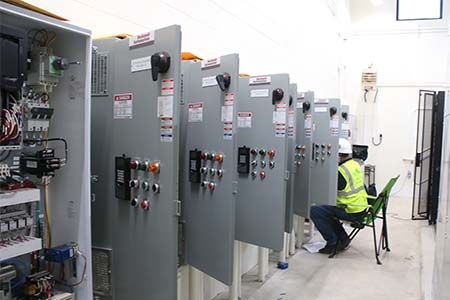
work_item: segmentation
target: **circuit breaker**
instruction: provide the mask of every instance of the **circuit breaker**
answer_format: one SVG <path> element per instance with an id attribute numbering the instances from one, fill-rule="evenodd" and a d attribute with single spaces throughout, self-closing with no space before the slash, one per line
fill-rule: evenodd
<path id="1" fill-rule="evenodd" d="M 313 136 L 311 148 L 312 154 L 311 159 L 312 163 L 310 184 L 311 188 L 310 193 L 311 205 L 320 204 L 336 205 L 337 190 L 338 156 L 338 150 L 340 130 L 339 120 L 340 116 L 340 99 L 316 99 L 314 104 L 313 115 Z"/>
<path id="2" fill-rule="evenodd" d="M 182 217 L 185 228 L 186 251 L 185 256 L 186 262 L 214 278 L 228 285 L 232 283 L 233 250 L 235 229 L 235 205 L 237 168 L 235 163 L 237 159 L 236 138 L 236 112 L 239 70 L 239 58 L 236 53 L 198 62 L 184 61 L 182 65 L 183 85 L 180 160 L 180 199 L 182 206 Z"/>
<path id="3" fill-rule="evenodd" d="M 93 249 L 94 293 L 100 299 L 151 299 L 175 300 L 177 296 L 178 224 L 178 177 L 179 119 L 181 40 L 181 30 L 179 26 L 170 26 L 123 39 L 110 39 L 94 41 L 93 55 L 92 98 L 92 159 L 93 219 Z"/>
<path id="4" fill-rule="evenodd" d="M 290 84 L 287 122 L 287 169 L 289 173 L 289 178 L 287 182 L 286 195 L 286 205 L 285 226 L 285 230 L 287 233 L 291 233 L 293 228 L 293 214 L 294 190 L 295 178 L 297 170 L 295 162 L 295 153 L 296 141 L 297 105 L 297 84 Z"/>
<path id="5" fill-rule="evenodd" d="M 286 73 L 253 77 L 242 77 L 239 81 L 239 99 L 237 115 L 238 139 L 238 153 L 244 153 L 244 149 L 249 149 L 248 162 L 248 172 L 238 172 L 238 197 L 236 205 L 236 240 L 280 251 L 283 246 L 283 240 L 285 228 L 286 200 L 286 186 L 289 175 L 287 168 L 287 119 L 289 107 L 290 92 L 289 77 Z M 243 162 L 248 160 L 240 156 L 238 162 L 239 168 L 243 171 Z"/>
<path id="6" fill-rule="evenodd" d="M 350 142 L 352 137 L 351 126 L 350 113 L 350 109 L 349 105 L 341 105 L 340 120 L 340 137 L 349 140 Z"/>
<path id="7" fill-rule="evenodd" d="M 294 198 L 293 205 L 294 213 L 300 216 L 307 218 L 309 217 L 311 179 L 312 157 L 313 118 L 314 104 L 314 92 L 309 91 L 307 92 L 299 92 L 297 98 L 296 111 L 297 109 L 296 130 L 296 142 L 295 147 L 294 162 L 296 169 L 296 173 L 294 187 Z"/>
<path id="8" fill-rule="evenodd" d="M 89 154 L 90 132 L 89 124 L 90 112 L 89 92 L 91 35 L 90 31 L 37 13 L 2 2 L 0 4 L 0 103 L 1 107 L 0 168 L 0 255 L 2 279 L 0 299 L 36 299 L 43 297 L 44 292 L 35 293 L 44 287 L 54 295 L 61 291 L 52 278 L 56 278 L 73 292 L 72 296 L 77 299 L 92 300 L 90 220 Z M 54 264 L 55 257 L 47 254 L 58 252 L 62 245 L 67 245 L 70 256 L 59 256 L 58 264 Z M 12 293 L 7 291 L 9 273 L 14 275 L 10 278 L 14 286 Z M 28 270 L 21 280 L 23 272 L 21 265 L 26 266 Z M 60 277 L 62 267 L 67 271 L 64 277 Z"/>

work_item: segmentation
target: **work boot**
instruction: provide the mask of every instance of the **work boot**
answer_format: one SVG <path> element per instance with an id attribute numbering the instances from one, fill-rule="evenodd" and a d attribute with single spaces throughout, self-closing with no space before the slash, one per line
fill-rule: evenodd
<path id="1" fill-rule="evenodd" d="M 319 250 L 319 253 L 326 254 L 330 254 L 334 252 L 336 248 L 336 244 L 331 244 L 327 243 L 325 247 Z"/>
<path id="2" fill-rule="evenodd" d="M 347 237 L 348 238 L 341 239 L 338 241 L 338 245 L 337 249 L 338 251 L 342 251 L 346 249 L 347 249 L 347 248 L 350 244 L 351 240 Z"/>

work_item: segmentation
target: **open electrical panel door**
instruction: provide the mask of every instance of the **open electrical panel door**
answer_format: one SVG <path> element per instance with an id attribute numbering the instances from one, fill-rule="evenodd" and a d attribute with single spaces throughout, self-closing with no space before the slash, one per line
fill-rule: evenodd
<path id="1" fill-rule="evenodd" d="M 40 14 L 0 2 L 0 94 L 1 98 L 0 175 L 0 273 L 25 273 L 24 279 L 15 283 L 15 277 L 2 279 L 2 296 L 14 300 L 19 294 L 34 300 L 37 292 L 48 297 L 59 294 L 66 299 L 92 299 L 90 220 L 90 163 L 89 154 L 90 132 L 90 81 L 91 35 L 89 31 Z M 15 288 L 7 289 L 13 281 Z"/>
<path id="2" fill-rule="evenodd" d="M 182 216 L 186 241 L 185 250 L 186 262 L 210 276 L 228 285 L 232 284 L 233 264 L 233 249 L 235 234 L 236 157 L 236 128 L 235 115 L 237 99 L 239 70 L 239 59 L 237 53 L 199 62 L 183 61 L 183 85 L 181 143 L 180 199 L 182 204 Z"/>

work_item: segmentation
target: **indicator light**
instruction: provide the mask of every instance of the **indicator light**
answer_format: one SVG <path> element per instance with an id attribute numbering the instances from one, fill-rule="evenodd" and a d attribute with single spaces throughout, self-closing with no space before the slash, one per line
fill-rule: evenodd
<path id="1" fill-rule="evenodd" d="M 261 161 L 260 164 L 261 168 L 265 168 L 266 164 L 266 162 L 265 161 Z"/>
<path id="2" fill-rule="evenodd" d="M 275 166 L 275 162 L 271 161 L 270 160 L 269 165 L 270 169 L 273 169 Z"/>
<path id="3" fill-rule="evenodd" d="M 322 144 L 321 147 L 324 148 L 326 147 L 325 144 Z"/>
<path id="4" fill-rule="evenodd" d="M 144 161 L 146 162 L 141 162 L 139 165 L 139 170 L 146 171 L 148 166 L 148 162 Z"/>
<path id="5" fill-rule="evenodd" d="M 139 164 L 140 163 L 136 160 L 132 160 L 129 165 L 129 168 L 135 170 L 138 168 Z"/>
<path id="6" fill-rule="evenodd" d="M 141 202 L 140 207 L 144 210 L 149 210 L 150 206 L 149 202 L 146 200 L 145 200 Z"/>
<path id="7" fill-rule="evenodd" d="M 224 176 L 223 175 L 223 170 L 219 169 L 218 171 L 217 169 L 217 175 L 220 177 Z"/>
<path id="8" fill-rule="evenodd" d="M 260 155 L 263 156 L 267 153 L 266 152 L 264 149 L 260 149 L 259 152 Z"/>
<path id="9" fill-rule="evenodd" d="M 251 163 L 251 165 L 255 167 L 257 165 L 257 161 L 255 160 L 254 159 Z"/>
<path id="10" fill-rule="evenodd" d="M 315 148 L 319 148 L 319 145 L 317 144 L 315 144 Z"/>
<path id="11" fill-rule="evenodd" d="M 322 157 L 321 160 L 324 161 L 325 161 L 325 157 Z"/>
<path id="12" fill-rule="evenodd" d="M 301 165 L 301 161 L 297 161 L 296 163 L 298 167 L 299 166 Z"/>
<path id="13" fill-rule="evenodd" d="M 214 168 L 210 168 L 209 171 L 210 176 L 214 176 L 216 174 L 216 170 Z"/>
<path id="14" fill-rule="evenodd" d="M 253 155 L 257 155 L 257 151 L 258 153 L 257 149 L 253 149 L 255 148 L 251 149 L 251 154 Z"/>
<path id="15" fill-rule="evenodd" d="M 209 182 L 208 181 L 204 181 L 201 183 L 201 187 L 206 188 L 207 187 Z"/>
<path id="16" fill-rule="evenodd" d="M 252 171 L 251 174 L 254 179 L 257 175 L 257 172 L 256 171 Z"/>
<path id="17" fill-rule="evenodd" d="M 143 181 L 145 182 L 142 182 L 141 186 L 144 191 L 148 191 L 150 187 L 148 182 L 147 181 Z"/>
<path id="18" fill-rule="evenodd" d="M 207 160 L 213 160 L 213 159 L 215 155 L 214 153 L 208 153 L 207 156 Z"/>
<path id="19" fill-rule="evenodd" d="M 210 190 L 214 190 L 216 186 L 217 185 L 213 182 L 209 182 L 208 185 L 208 187 Z"/>
<path id="20" fill-rule="evenodd" d="M 208 169 L 209 168 L 203 167 L 200 169 L 200 172 L 203 174 L 207 173 Z"/>
<path id="21" fill-rule="evenodd" d="M 218 162 L 222 162 L 223 160 L 223 155 L 221 154 L 217 154 L 214 156 L 214 160 Z"/>
<path id="22" fill-rule="evenodd" d="M 157 174 L 155 173 L 159 173 L 160 169 L 160 164 L 156 162 L 157 163 L 153 163 L 148 166 L 148 171 Z"/>
<path id="23" fill-rule="evenodd" d="M 268 156 L 272 158 L 273 157 L 275 156 L 275 150 L 272 149 L 267 152 Z"/>
<path id="24" fill-rule="evenodd" d="M 266 178 L 266 174 L 263 170 L 262 172 L 261 170 L 260 175 L 261 180 L 264 180 Z"/>
<path id="25" fill-rule="evenodd" d="M 200 156 L 202 160 L 205 160 L 207 157 L 208 153 L 206 152 L 202 152 Z"/>
<path id="26" fill-rule="evenodd" d="M 329 151 L 327 152 L 328 156 L 331 156 L 331 151 Z"/>
<path id="27" fill-rule="evenodd" d="M 132 198 L 130 201 L 130 205 L 133 207 L 137 207 L 138 203 L 138 198 Z"/>
<path id="28" fill-rule="evenodd" d="M 332 148 L 332 145 L 331 144 L 327 144 L 327 148 L 330 149 Z"/>

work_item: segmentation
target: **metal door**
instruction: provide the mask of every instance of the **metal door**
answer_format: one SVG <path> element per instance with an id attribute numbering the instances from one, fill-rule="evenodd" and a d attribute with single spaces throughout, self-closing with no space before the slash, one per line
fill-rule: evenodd
<path id="1" fill-rule="evenodd" d="M 186 262 L 214 278 L 228 285 L 232 284 L 233 264 L 233 250 L 235 231 L 235 223 L 236 171 L 236 162 L 235 108 L 237 99 L 239 71 L 239 58 L 237 54 L 233 54 L 194 63 L 190 62 L 183 62 L 183 86 L 181 144 L 180 200 L 182 204 L 186 249 L 185 255 Z M 230 78 L 229 85 L 218 85 L 224 83 L 225 77 Z"/>
<path id="2" fill-rule="evenodd" d="M 279 251 L 283 248 L 283 242 L 285 227 L 286 201 L 286 184 L 288 179 L 287 162 L 287 143 L 286 130 L 287 108 L 289 100 L 289 76 L 285 74 L 251 77 L 244 77 L 240 79 L 239 90 L 238 117 L 238 140 L 239 162 L 238 193 L 236 215 L 236 240 Z"/>

